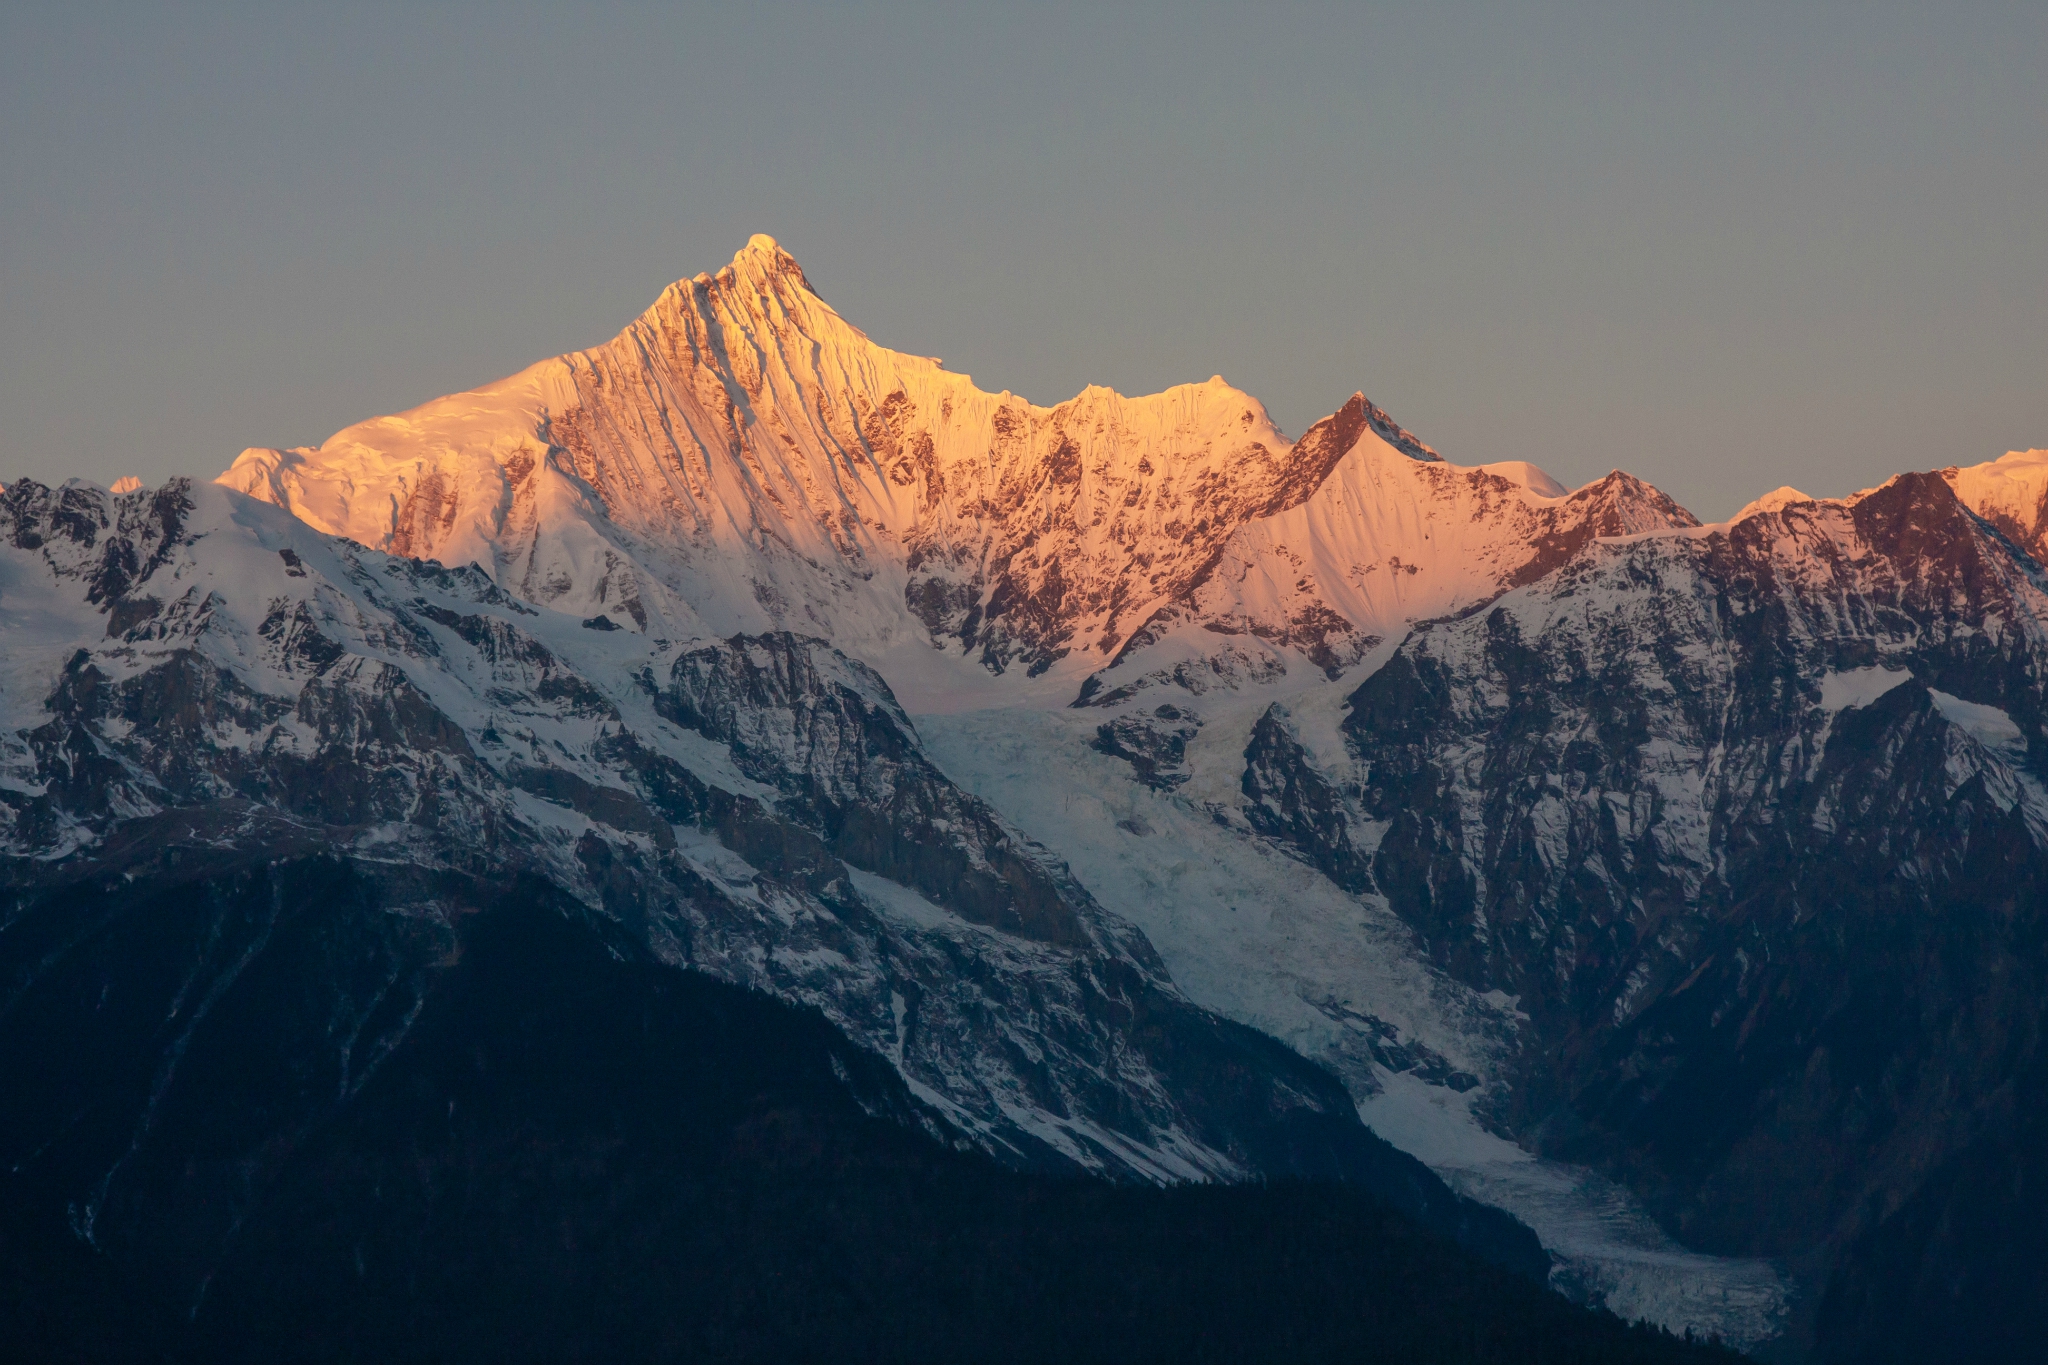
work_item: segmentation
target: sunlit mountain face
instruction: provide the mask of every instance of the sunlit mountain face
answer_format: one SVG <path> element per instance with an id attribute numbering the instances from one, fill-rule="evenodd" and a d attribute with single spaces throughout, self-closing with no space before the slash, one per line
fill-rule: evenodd
<path id="1" fill-rule="evenodd" d="M 1264 1287 L 1211 1325 L 1237 1343 L 1284 1298 L 1310 1357 L 1381 1334 L 1431 1359 L 1667 1359 L 1683 1346 L 1588 1315 L 1541 1290 L 1786 1359 L 2015 1359 L 2048 1269 L 2042 1200 L 2048 724 L 2048 454 L 1902 476 L 1841 501 L 1778 489 L 1712 526 L 1621 471 L 1572 491 L 1526 462 L 1457 466 L 1358 393 L 1295 439 L 1221 377 L 1137 399 L 1096 388 L 1048 409 L 871 342 L 820 298 L 790 255 L 758 236 L 723 271 L 678 282 L 613 341 L 295 450 L 248 450 L 212 484 L 9 486 L 0 500 L 0 815 L 11 906 L 0 924 L 0 1067 L 10 1256 L 38 1301 L 143 1304 L 113 1352 L 171 1330 L 197 1359 L 316 1318 L 333 1353 L 420 1353 L 516 1300 L 545 1355 L 601 1350 L 568 1297 L 504 1286 L 611 1281 L 602 1301 L 650 1352 L 719 1360 L 824 1349 L 729 1296 L 668 1294 L 663 1276 L 784 1276 L 878 1341 L 915 1317 L 922 1358 L 999 1357 L 990 1342 L 1083 1355 L 1235 1272 Z M 1120 1245 L 1155 1295 L 1059 1313 L 1079 1282 L 1011 1271 Z M 950 1294 L 914 1249 L 951 1237 L 991 1248 L 986 1315 L 933 1316 Z M 901 1270 L 851 1294 L 800 1247 L 866 1240 Z M 1274 1180 L 1346 1191 L 1312 1239 Z M 745 1249 L 704 1251 L 757 1195 L 776 1211 Z M 1416 1292 L 1351 1302 L 1398 1247 Z M 1480 1300 L 1506 1305 L 1469 1340 L 1427 1334 Z M 1190 1183 L 1240 1190 L 1200 1208 L 1156 1192 Z M 990 1242 L 986 1229 L 1036 1217 L 1046 1242 Z M 93 1345 L 19 1306 L 53 1351 Z M 851 1213 L 827 1227 L 797 1205 L 838 1198 Z M 1307 1258 L 1359 1274 L 1279 1275 Z"/>

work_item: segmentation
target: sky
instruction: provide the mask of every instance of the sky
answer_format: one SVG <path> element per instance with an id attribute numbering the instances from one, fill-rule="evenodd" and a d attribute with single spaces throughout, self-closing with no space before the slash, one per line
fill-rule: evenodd
<path id="1" fill-rule="evenodd" d="M 1841 496 L 1903 470 L 1976 463 L 2048 438 L 2048 5 L 1129 5 L 532 6 L 448 2 L 434 5 L 0 6 L 0 479 L 212 477 L 244 446 L 315 444 L 344 425 L 483 383 L 614 334 L 674 279 L 721 267 L 755 231 L 780 239 L 835 308 L 874 339 L 1048 405 L 1099 382 L 1134 395 L 1219 374 L 1260 397 L 1293 435 L 1359 389 L 1456 463 L 1530 459 L 1569 485 L 1624 467 L 1713 520 L 1779 484 Z"/>

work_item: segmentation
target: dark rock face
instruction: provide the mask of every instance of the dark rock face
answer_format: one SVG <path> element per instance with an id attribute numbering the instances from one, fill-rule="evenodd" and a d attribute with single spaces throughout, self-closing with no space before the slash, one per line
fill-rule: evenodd
<path id="1" fill-rule="evenodd" d="M 1092 747 L 1099 752 L 1129 761 L 1139 779 L 1157 791 L 1169 791 L 1185 782 L 1190 774 L 1185 762 L 1187 745 L 1198 736 L 1202 721 L 1191 708 L 1164 702 L 1147 712 L 1140 709 L 1099 726 Z"/>
<path id="2" fill-rule="evenodd" d="M 1574 491 L 1544 522 L 1530 541 L 1530 556 L 1502 580 L 1504 590 L 1533 583 L 1571 560 L 1598 538 L 1626 535 L 1641 529 L 1646 520 L 1663 526 L 1686 527 L 1699 525 L 1695 517 L 1659 490 L 1623 472 L 1614 470 L 1605 478 Z"/>
<path id="3" fill-rule="evenodd" d="M 1355 893 L 1373 886 L 1369 861 L 1353 831 L 1359 818 L 1354 797 L 1347 799 L 1316 767 L 1294 730 L 1286 708 L 1275 702 L 1254 725 L 1244 756 L 1247 765 L 1240 785 L 1247 799 L 1245 816 L 1254 829 L 1305 856 L 1335 883 Z"/>
<path id="4" fill-rule="evenodd" d="M 1087 892 L 1027 851 L 984 803 L 957 788 L 923 756 L 908 720 L 878 674 L 814 639 L 775 633 L 736 637 L 722 646 L 691 650 L 678 657 L 656 705 L 668 717 L 730 747 L 734 762 L 747 776 L 782 791 L 779 810 L 816 830 L 835 854 L 852 865 L 911 887 L 970 920 L 1041 942 L 1073 947 L 1089 940 L 1071 905 Z"/>
<path id="5" fill-rule="evenodd" d="M 1995 1283 L 1988 1261 L 1913 1240 L 1943 1213 L 1992 1222 L 1986 1179 L 2022 1179 L 2013 1159 L 2027 1122 L 2014 1088 L 2039 1068 L 2048 993 L 2048 732 L 2043 729 L 2048 593 L 2040 568 L 1961 507 L 1938 476 L 1905 476 L 1853 505 L 1802 504 L 1709 534 L 1594 545 L 1549 578 L 1469 616 L 1421 629 L 1352 696 L 1346 730 L 1357 761 L 1350 774 L 1319 774 L 1269 714 L 1248 750 L 1245 788 L 1269 829 L 1350 886 L 1375 885 L 1456 976 L 1517 995 L 1531 1018 L 1523 1075 L 1506 1118 L 1550 1154 L 1620 1173 L 1691 1246 L 1733 1254 L 1798 1255 L 1821 1268 L 1820 1354 L 1846 1358 L 1882 1339 L 1888 1315 L 1915 1314 L 1950 1264 L 1964 1283 Z M 1356 813 L 1336 793 L 1356 781 Z"/>
<path id="6" fill-rule="evenodd" d="M 84 581 L 86 601 L 96 605 L 113 602 L 153 576 L 177 545 L 189 507 L 190 480 L 173 479 L 156 491 L 114 496 L 77 484 L 54 489 L 23 479 L 0 493 L 0 513 L 10 525 L 10 542 L 18 549 L 36 552 L 61 577 Z"/>

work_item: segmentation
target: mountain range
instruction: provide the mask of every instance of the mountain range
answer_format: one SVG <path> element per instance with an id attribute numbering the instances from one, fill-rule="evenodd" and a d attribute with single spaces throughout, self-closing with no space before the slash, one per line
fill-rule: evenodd
<path id="1" fill-rule="evenodd" d="M 614 340 L 299 449 L 248 449 L 216 480 L 123 489 L 16 482 L 0 498 L 0 826 L 9 905 L 0 929 L 0 1075 L 18 1103 L 0 1133 L 20 1225 L 62 1232 L 196 1316 L 217 1280 L 253 1303 L 252 1252 L 316 1189 L 306 1161 L 371 1161 L 397 1075 L 424 1075 L 493 906 L 543 905 L 651 981 L 715 981 L 808 1013 L 824 1065 L 870 1118 L 1018 1177 L 1160 1184 L 1341 1180 L 1491 1267 L 1614 1311 L 1787 1359 L 2010 1358 L 2034 1332 L 2048 1271 L 2039 1135 L 2047 1123 L 2048 451 L 1896 478 L 1846 500 L 1778 490 L 1710 526 L 1622 471 L 1569 491 L 1528 463 L 1454 466 L 1359 393 L 1290 441 L 1256 400 L 1218 378 L 1133 400 L 1099 388 L 1047 409 L 872 342 L 827 305 L 789 254 L 758 236 L 722 271 L 676 283 Z"/>

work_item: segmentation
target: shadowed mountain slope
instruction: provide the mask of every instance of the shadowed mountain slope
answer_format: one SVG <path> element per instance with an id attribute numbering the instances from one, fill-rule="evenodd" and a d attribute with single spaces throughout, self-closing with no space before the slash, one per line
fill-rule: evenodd
<path id="1" fill-rule="evenodd" d="M 94 929 L 34 964 L 7 938 L 10 1009 L 0 1019 L 0 1076 L 13 1096 L 1 1130 L 0 1249 L 8 1271 L 0 1312 L 12 1356 L 106 1361 L 381 1360 L 1339 1360 L 1370 1354 L 1445 1361 L 1700 1362 L 1729 1358 L 1586 1311 L 1435 1236 L 1353 1184 L 1157 1188 L 1017 1174 L 978 1156 L 883 1063 L 815 1014 L 669 966 L 546 886 L 371 871 L 316 859 L 147 874 L 98 901 Z M 26 909 L 32 935 L 78 914 L 77 891 Z M 362 964 L 353 999 L 323 989 L 344 962 Z M 377 966 L 396 966 L 397 985 L 377 989 Z"/>

